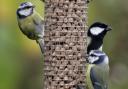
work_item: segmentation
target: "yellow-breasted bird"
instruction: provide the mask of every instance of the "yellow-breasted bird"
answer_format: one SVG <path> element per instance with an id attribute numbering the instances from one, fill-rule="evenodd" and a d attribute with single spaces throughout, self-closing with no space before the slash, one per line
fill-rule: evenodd
<path id="1" fill-rule="evenodd" d="M 92 50 L 89 54 L 89 56 L 87 60 L 88 62 L 87 70 L 86 75 L 86 82 L 88 86 L 88 89 L 108 89 L 108 82 L 109 78 L 108 80 L 109 74 L 109 59 L 107 55 L 103 52 L 99 50 Z"/>
<path id="2" fill-rule="evenodd" d="M 34 8 L 36 7 L 30 2 L 23 2 L 23 4 L 22 2 L 17 10 L 17 19 L 20 30 L 24 33 L 22 34 L 26 35 L 29 39 L 34 40 L 36 40 L 39 44 L 43 53 L 44 50 L 44 38 L 43 40 L 44 34 L 44 23 L 45 23 L 42 17 L 36 12 Z"/>
<path id="3" fill-rule="evenodd" d="M 108 89 L 109 72 L 109 59 L 107 55 L 103 52 L 99 50 L 91 50 L 88 56 L 87 61 L 88 63 L 86 65 L 87 69 L 86 70 L 86 78 L 85 82 L 86 80 L 86 85 L 87 89 Z M 85 89 L 84 86 L 80 85 L 76 85 L 77 88 L 75 89 Z"/>

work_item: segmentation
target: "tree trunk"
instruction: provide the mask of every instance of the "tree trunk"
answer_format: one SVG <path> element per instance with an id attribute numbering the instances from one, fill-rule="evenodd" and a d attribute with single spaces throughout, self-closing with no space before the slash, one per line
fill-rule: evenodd
<path id="1" fill-rule="evenodd" d="M 86 55 L 87 41 L 86 29 L 87 27 L 86 23 L 87 21 L 87 5 L 86 0 L 45 0 L 45 22 L 46 20 L 45 27 L 45 33 L 44 40 L 46 49 L 44 51 L 44 67 L 43 65 L 44 71 L 44 89 L 80 89 L 86 89 L 86 84 L 85 80 L 86 78 L 85 74 L 86 68 L 86 59 L 83 57 Z"/>

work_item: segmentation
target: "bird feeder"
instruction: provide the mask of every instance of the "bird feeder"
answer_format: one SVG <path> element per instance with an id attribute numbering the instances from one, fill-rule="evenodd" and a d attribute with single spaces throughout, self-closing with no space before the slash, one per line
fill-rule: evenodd
<path id="1" fill-rule="evenodd" d="M 83 55 L 86 55 L 87 43 L 86 39 L 87 37 L 86 33 L 87 25 L 87 5 L 86 0 L 45 0 L 45 31 L 44 40 L 45 44 L 44 57 L 44 66 L 43 64 L 44 72 L 44 84 L 43 89 L 77 89 L 80 85 L 81 89 L 86 89 L 86 85 L 87 86 L 85 81 L 86 77 L 85 75 L 86 67 L 86 60 Z"/>

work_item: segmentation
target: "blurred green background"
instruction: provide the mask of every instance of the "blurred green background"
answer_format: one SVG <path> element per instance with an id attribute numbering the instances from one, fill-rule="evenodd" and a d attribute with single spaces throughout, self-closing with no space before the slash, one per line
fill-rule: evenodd
<path id="1" fill-rule="evenodd" d="M 1 1 L 0 2 L 0 89 L 42 89 L 42 58 L 40 50 L 38 46 L 35 41 L 30 40 L 21 33 L 17 25 L 16 16 L 16 10 L 19 4 L 25 0 L 3 0 Z M 128 0 L 93 0 L 93 2 L 89 4 L 88 15 L 88 19 L 89 25 L 95 21 L 101 21 L 111 25 L 113 29 L 112 31 L 108 33 L 105 39 L 104 44 L 104 51 L 109 55 L 110 59 L 110 68 L 111 66 L 110 73 L 110 89 L 128 89 L 128 34 L 128 29 L 127 31 L 128 25 Z M 27 0 L 33 2 L 37 7 L 37 11 L 41 14 L 43 14 L 43 9 L 42 7 L 44 6 L 40 0 Z"/>

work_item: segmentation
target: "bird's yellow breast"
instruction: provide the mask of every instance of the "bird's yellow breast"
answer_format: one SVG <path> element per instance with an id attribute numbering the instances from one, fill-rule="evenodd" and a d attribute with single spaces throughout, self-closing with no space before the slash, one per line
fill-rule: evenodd
<path id="1" fill-rule="evenodd" d="M 33 21 L 33 16 L 28 16 L 27 18 L 23 19 L 22 18 L 19 22 L 21 26 L 22 30 L 33 31 L 34 31 L 35 27 Z"/>
<path id="2" fill-rule="evenodd" d="M 92 84 L 90 76 L 90 72 L 92 67 L 96 65 L 91 64 L 87 64 L 86 77 L 86 82 L 88 86 L 88 89 L 94 89 Z"/>
<path id="3" fill-rule="evenodd" d="M 91 75 L 90 77 L 91 70 L 93 67 L 93 72 L 95 72 L 95 78 L 96 76 L 99 80 L 99 82 L 102 86 L 103 85 L 103 88 L 105 84 L 103 84 L 109 82 L 108 81 L 108 77 L 109 69 L 108 65 L 102 65 L 98 66 L 94 64 L 87 64 L 86 77 L 86 82 L 88 86 L 89 89 L 94 89 L 91 81 Z"/>

